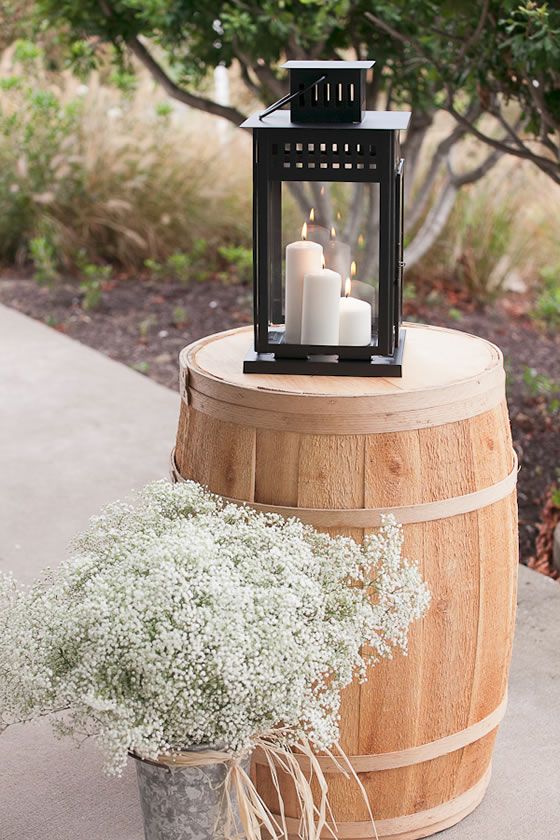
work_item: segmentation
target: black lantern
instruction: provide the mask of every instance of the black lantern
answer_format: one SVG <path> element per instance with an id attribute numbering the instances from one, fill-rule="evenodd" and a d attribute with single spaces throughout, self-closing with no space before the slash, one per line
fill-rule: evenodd
<path id="1" fill-rule="evenodd" d="M 262 373 L 391 376 L 401 376 L 405 333 L 401 328 L 403 256 L 403 160 L 400 155 L 399 132 L 408 127 L 409 112 L 365 111 L 365 77 L 374 62 L 330 62 L 288 61 L 284 66 L 290 71 L 290 94 L 267 110 L 253 115 L 242 124 L 253 131 L 254 347 L 245 360 L 244 371 Z M 290 111 L 278 110 L 289 101 Z"/>

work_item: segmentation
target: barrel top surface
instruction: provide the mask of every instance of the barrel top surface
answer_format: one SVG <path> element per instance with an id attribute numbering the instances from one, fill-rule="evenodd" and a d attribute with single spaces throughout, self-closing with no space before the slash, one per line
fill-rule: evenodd
<path id="1" fill-rule="evenodd" d="M 415 324 L 405 324 L 407 331 L 402 378 L 248 374 L 242 373 L 243 361 L 252 344 L 252 327 L 244 327 L 216 334 L 197 341 L 184 349 L 180 355 L 181 367 L 201 376 L 252 392 L 333 397 L 373 397 L 380 395 L 402 394 L 442 389 L 502 371 L 502 355 L 499 349 L 489 341 L 455 330 Z"/>

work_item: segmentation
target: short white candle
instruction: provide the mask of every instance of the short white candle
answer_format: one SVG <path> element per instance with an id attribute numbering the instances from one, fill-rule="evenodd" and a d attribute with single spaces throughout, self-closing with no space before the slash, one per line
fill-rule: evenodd
<path id="1" fill-rule="evenodd" d="M 308 241 L 304 239 L 288 244 L 286 248 L 285 318 L 285 343 L 301 343 L 302 306 L 304 274 L 311 272 L 316 272 L 321 270 L 323 259 L 323 250 L 321 245 L 315 242 Z"/>
<path id="2" fill-rule="evenodd" d="M 341 275 L 329 269 L 323 269 L 316 272 L 305 274 L 303 292 L 302 323 L 302 344 L 313 345 L 335 345 L 339 343 L 339 306 L 341 290 Z"/>
<path id="3" fill-rule="evenodd" d="M 346 296 L 339 300 L 339 344 L 351 346 L 365 346 L 370 344 L 371 338 L 372 308 L 369 303 L 350 296 L 351 287 L 349 278 L 346 283 Z"/>

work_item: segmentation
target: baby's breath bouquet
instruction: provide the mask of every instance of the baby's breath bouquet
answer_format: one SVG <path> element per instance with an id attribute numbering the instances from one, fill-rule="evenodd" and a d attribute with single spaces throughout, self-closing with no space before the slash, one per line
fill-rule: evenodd
<path id="1" fill-rule="evenodd" d="M 130 752 L 150 760 L 206 744 L 233 753 L 248 751 L 259 738 L 278 730 L 286 748 L 304 739 L 318 749 L 327 748 L 338 740 L 339 691 L 377 659 L 389 657 L 395 648 L 406 650 L 408 625 L 424 613 L 430 596 L 416 566 L 401 559 L 402 530 L 391 518 L 360 547 L 352 539 L 323 535 L 294 519 L 288 520 L 224 502 L 192 482 L 174 485 L 159 481 L 143 489 L 132 503 L 115 503 L 106 508 L 74 543 L 72 559 L 28 589 L 19 589 L 9 580 L 4 580 L 0 628 L 0 711 L 6 724 L 51 714 L 59 730 L 78 737 L 95 735 L 104 751 L 108 772 L 120 773 Z"/>

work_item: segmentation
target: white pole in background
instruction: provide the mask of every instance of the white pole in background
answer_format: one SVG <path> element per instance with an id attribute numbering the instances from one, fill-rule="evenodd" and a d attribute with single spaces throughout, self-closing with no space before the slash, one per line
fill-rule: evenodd
<path id="1" fill-rule="evenodd" d="M 230 88 L 228 72 L 227 68 L 223 65 L 218 65 L 214 70 L 214 98 L 217 103 L 224 106 L 230 106 Z M 227 142 L 227 138 L 230 128 L 229 124 L 223 119 L 219 119 L 217 123 L 218 134 L 221 145 Z"/>

